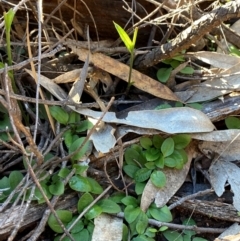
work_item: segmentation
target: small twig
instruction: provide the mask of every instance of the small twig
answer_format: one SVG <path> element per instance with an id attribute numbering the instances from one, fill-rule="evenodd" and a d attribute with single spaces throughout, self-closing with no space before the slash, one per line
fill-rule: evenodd
<path id="1" fill-rule="evenodd" d="M 162 222 L 152 219 L 148 219 L 148 223 L 151 225 L 159 227 L 164 226 L 166 226 L 173 229 L 187 230 L 191 230 L 195 231 L 199 233 L 221 233 L 225 231 L 227 229 L 221 228 L 212 228 L 198 227 L 194 225 L 195 226 L 189 226 L 176 224 L 170 223 Z M 121 212 L 116 215 L 113 215 L 120 218 L 124 218 L 124 214 L 125 213 Z"/>

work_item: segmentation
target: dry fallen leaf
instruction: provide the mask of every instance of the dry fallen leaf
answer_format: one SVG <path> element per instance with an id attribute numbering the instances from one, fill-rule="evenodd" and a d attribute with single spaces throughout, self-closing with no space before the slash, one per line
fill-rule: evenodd
<path id="1" fill-rule="evenodd" d="M 153 79 L 133 69 L 132 73 L 131 80 L 134 86 L 140 89 L 157 97 L 170 100 L 180 101 L 175 95 L 168 87 Z M 90 60 L 94 65 L 103 70 L 118 77 L 124 81 L 128 81 L 129 66 L 126 65 L 112 58 L 100 53 L 95 53 L 91 55 Z M 68 47 L 70 47 L 74 53 L 78 55 L 80 60 L 85 61 L 86 57 L 89 53 L 89 51 L 85 49 L 81 49 L 77 47 L 71 43 L 67 43 Z"/>

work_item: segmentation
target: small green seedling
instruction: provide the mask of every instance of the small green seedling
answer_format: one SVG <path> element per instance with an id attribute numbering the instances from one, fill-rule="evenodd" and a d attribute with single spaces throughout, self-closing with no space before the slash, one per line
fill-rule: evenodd
<path id="1" fill-rule="evenodd" d="M 130 53 L 131 54 L 130 61 L 130 68 L 128 80 L 128 84 L 127 88 L 126 93 L 128 93 L 131 86 L 132 85 L 131 78 L 132 71 L 134 58 L 134 49 L 135 47 L 138 30 L 138 28 L 135 28 L 133 37 L 132 41 L 126 32 L 121 26 L 114 22 L 113 22 L 116 29 L 121 39 Z"/>

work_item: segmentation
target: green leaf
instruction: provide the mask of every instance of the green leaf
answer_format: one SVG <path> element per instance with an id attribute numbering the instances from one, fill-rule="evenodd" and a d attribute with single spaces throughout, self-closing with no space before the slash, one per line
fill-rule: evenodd
<path id="1" fill-rule="evenodd" d="M 62 178 L 66 178 L 69 174 L 71 171 L 66 167 L 62 168 L 61 168 L 58 174 L 58 176 Z"/>
<path id="2" fill-rule="evenodd" d="M 185 234 L 184 236 L 183 234 L 183 241 L 191 241 L 191 239 L 192 241 L 191 236 Z"/>
<path id="3" fill-rule="evenodd" d="M 152 170 L 156 168 L 155 162 L 151 161 L 153 162 L 149 162 L 145 163 L 145 167 L 150 170 Z"/>
<path id="4" fill-rule="evenodd" d="M 88 241 L 92 240 L 90 238 L 89 231 L 86 229 L 81 230 L 80 232 L 73 234 L 72 235 L 72 236 L 74 240 L 75 241 Z"/>
<path id="5" fill-rule="evenodd" d="M 101 187 L 97 181 L 89 177 L 86 177 L 86 178 L 88 181 L 91 187 L 91 193 L 96 194 L 101 194 L 103 192 L 103 188 Z"/>
<path id="6" fill-rule="evenodd" d="M 116 29 L 121 39 L 130 53 L 134 50 L 134 44 L 126 32 L 121 26 L 114 22 L 113 22 Z"/>
<path id="7" fill-rule="evenodd" d="M 129 231 L 128 227 L 123 223 L 123 228 L 122 237 L 122 241 L 128 241 L 128 237 Z"/>
<path id="8" fill-rule="evenodd" d="M 72 233 L 70 234 L 79 233 L 82 229 L 83 231 L 84 225 L 84 224 L 82 220 L 81 219 L 77 221 L 77 222 L 73 227 L 70 232 Z M 74 216 L 71 221 L 67 224 L 66 228 L 68 229 L 75 221 L 78 217 L 76 216 Z"/>
<path id="9" fill-rule="evenodd" d="M 234 56 L 240 57 L 240 50 L 236 47 L 233 45 L 229 45 L 228 47 L 231 54 Z"/>
<path id="10" fill-rule="evenodd" d="M 49 188 L 50 193 L 57 196 L 62 195 L 64 192 L 64 184 L 62 180 L 58 180 L 58 181 L 50 185 Z"/>
<path id="11" fill-rule="evenodd" d="M 159 230 L 161 232 L 165 231 L 169 228 L 166 226 L 161 226 Z"/>
<path id="12" fill-rule="evenodd" d="M 164 159 L 163 155 L 159 155 L 161 156 L 155 161 L 155 164 L 157 167 L 162 169 L 164 166 Z"/>
<path id="13" fill-rule="evenodd" d="M 191 240 L 194 241 L 207 241 L 209 240 L 199 237 L 195 237 Z"/>
<path id="14" fill-rule="evenodd" d="M 164 157 L 170 156 L 173 153 L 174 149 L 174 141 L 170 136 L 169 138 L 165 139 L 163 143 L 162 142 L 161 150 L 163 154 Z"/>
<path id="15" fill-rule="evenodd" d="M 140 143 L 143 148 L 148 149 L 152 146 L 152 140 L 148 137 L 141 137 L 140 139 Z"/>
<path id="16" fill-rule="evenodd" d="M 172 231 L 168 230 L 163 232 L 163 236 L 169 241 L 174 241 L 172 240 L 177 241 L 183 241 L 183 238 L 181 234 L 175 231 Z"/>
<path id="17" fill-rule="evenodd" d="M 80 114 L 74 111 L 71 111 L 69 114 L 68 124 L 74 124 L 80 122 L 81 118 Z"/>
<path id="18" fill-rule="evenodd" d="M 105 199 L 101 200 L 101 201 L 97 203 L 102 209 L 102 212 L 112 214 L 119 213 L 121 210 L 120 206 L 113 201 L 109 199 Z"/>
<path id="19" fill-rule="evenodd" d="M 191 141 L 191 136 L 188 134 L 179 134 L 172 137 L 172 138 L 174 142 L 176 150 L 177 149 L 182 149 L 187 147 Z"/>
<path id="20" fill-rule="evenodd" d="M 74 168 L 76 169 L 75 173 L 81 175 L 86 171 L 87 171 L 87 170 L 89 166 L 85 165 L 79 165 L 82 163 L 78 164 L 74 164 L 73 167 Z"/>
<path id="21" fill-rule="evenodd" d="M 160 82 L 165 83 L 167 82 L 170 76 L 173 69 L 172 67 L 168 68 L 160 68 L 157 72 L 157 78 Z"/>
<path id="22" fill-rule="evenodd" d="M 120 192 L 115 192 L 117 193 L 113 193 L 109 198 L 109 200 L 111 200 L 116 203 L 122 203 L 122 201 L 121 201 L 125 196 L 125 194 Z"/>
<path id="23" fill-rule="evenodd" d="M 150 149 L 146 150 L 146 158 L 148 162 L 154 161 L 158 159 L 160 156 L 161 155 L 160 150 L 153 148 L 148 148 Z"/>
<path id="24" fill-rule="evenodd" d="M 45 201 L 45 200 L 42 194 L 39 189 L 40 188 L 36 188 L 34 194 L 32 201 L 33 200 L 37 200 L 39 204 L 44 203 Z M 40 183 L 43 190 L 48 199 L 50 199 L 52 196 L 53 195 L 49 192 L 48 187 L 44 182 L 42 182 Z"/>
<path id="25" fill-rule="evenodd" d="M 156 233 L 159 231 L 157 229 L 149 227 L 149 229 L 148 227 L 145 233 L 146 236 L 154 238 L 156 235 Z"/>
<path id="26" fill-rule="evenodd" d="M 173 154 L 166 158 L 166 159 L 171 158 L 175 160 L 175 166 L 173 166 L 177 169 L 182 169 L 184 164 L 183 157 L 179 151 L 180 150 L 174 150 Z"/>
<path id="27" fill-rule="evenodd" d="M 148 225 L 148 218 L 146 214 L 142 211 L 141 211 L 138 217 L 137 223 L 136 226 L 136 230 L 138 234 L 144 234 L 145 231 Z"/>
<path id="28" fill-rule="evenodd" d="M 175 159 L 170 157 L 166 157 L 165 159 L 164 157 L 164 165 L 168 167 L 173 168 L 177 165 L 177 163 Z"/>
<path id="29" fill-rule="evenodd" d="M 93 125 L 89 120 L 85 120 L 83 121 L 79 124 L 77 126 L 76 131 L 77 133 L 85 131 L 90 129 L 94 126 Z"/>
<path id="30" fill-rule="evenodd" d="M 77 161 L 83 157 L 89 149 L 90 147 L 90 141 L 87 141 L 83 146 L 76 154 L 71 157 L 72 162 L 73 161 Z M 82 137 L 78 139 L 73 142 L 69 149 L 69 154 L 70 154 L 75 151 L 81 146 L 85 139 L 85 137 Z"/>
<path id="31" fill-rule="evenodd" d="M 126 220 L 129 224 L 135 221 L 139 214 L 140 214 L 141 210 L 139 207 L 134 207 L 131 205 L 127 206 L 124 210 L 124 216 Z"/>
<path id="32" fill-rule="evenodd" d="M 87 206 L 91 204 L 94 200 L 93 196 L 89 193 L 88 194 L 87 192 L 83 194 L 80 198 L 77 205 L 78 212 L 81 213 Z"/>
<path id="33" fill-rule="evenodd" d="M 49 108 L 50 112 L 54 119 L 55 119 L 61 124 L 67 125 L 66 124 L 68 123 L 69 115 L 66 111 L 59 106 L 50 106 Z"/>
<path id="34" fill-rule="evenodd" d="M 183 162 L 185 165 L 188 161 L 188 156 L 185 150 L 181 149 L 183 150 L 179 150 L 177 151 L 181 154 L 183 161 Z"/>
<path id="35" fill-rule="evenodd" d="M 187 66 L 181 70 L 180 73 L 185 74 L 189 74 L 189 75 L 194 73 L 194 69 L 191 67 Z"/>
<path id="36" fill-rule="evenodd" d="M 78 176 L 73 176 L 69 181 L 69 185 L 71 188 L 72 189 L 79 192 L 90 192 L 91 190 L 91 185 L 86 177 Z"/>
<path id="37" fill-rule="evenodd" d="M 188 226 L 192 226 L 196 225 L 196 223 L 193 219 L 189 218 L 187 220 L 186 218 L 183 222 L 184 225 Z M 193 230 L 183 230 L 183 232 L 187 235 L 191 237 L 192 236 L 196 235 L 196 232 Z"/>
<path id="38" fill-rule="evenodd" d="M 70 211 L 64 210 L 56 210 L 56 212 L 58 216 L 58 218 L 62 221 L 65 226 L 66 226 L 66 224 L 72 220 L 72 213 Z M 48 224 L 53 231 L 57 233 L 63 233 L 63 230 L 56 219 L 53 214 L 50 214 L 48 221 Z"/>
<path id="39" fill-rule="evenodd" d="M 12 191 L 13 190 L 17 187 L 17 185 L 22 181 L 23 177 L 23 174 L 19 171 L 12 171 L 9 176 L 9 183 Z"/>
<path id="40" fill-rule="evenodd" d="M 140 168 L 134 165 L 126 165 L 122 167 L 124 168 L 123 169 L 124 171 L 129 177 L 134 178 L 135 173 L 139 170 L 140 170 Z"/>
<path id="41" fill-rule="evenodd" d="M 149 211 L 152 217 L 157 220 L 161 222 L 171 222 L 172 220 L 172 215 L 170 211 L 167 206 L 163 206 L 162 208 L 157 208 L 156 205 L 151 205 L 149 209 Z"/>
<path id="42" fill-rule="evenodd" d="M 8 13 L 4 12 L 4 16 L 5 24 L 6 31 L 10 31 L 11 29 L 11 27 L 14 17 L 15 14 L 12 8 L 7 12 Z"/>
<path id="43" fill-rule="evenodd" d="M 160 149 L 164 140 L 164 138 L 163 137 L 158 135 L 154 135 L 152 141 L 155 148 Z"/>
<path id="44" fill-rule="evenodd" d="M 140 156 L 138 151 L 133 148 L 127 148 L 124 154 L 124 157 L 127 164 L 130 165 L 138 166 L 137 161 L 139 159 L 139 155 Z"/>
<path id="45" fill-rule="evenodd" d="M 161 171 L 159 171 L 155 170 L 151 175 L 150 179 L 155 186 L 159 188 L 161 188 L 165 186 L 166 182 L 166 178 L 165 174 Z"/>
<path id="46" fill-rule="evenodd" d="M 99 206 L 95 204 L 85 215 L 85 217 L 89 220 L 93 219 L 99 216 L 102 212 L 102 208 Z"/>
<path id="47" fill-rule="evenodd" d="M 71 148 L 70 147 L 74 141 L 75 140 L 75 136 L 77 136 L 71 131 L 73 130 L 67 130 L 63 135 L 65 146 L 66 144 L 67 148 Z"/>
<path id="48" fill-rule="evenodd" d="M 232 116 L 230 116 L 225 119 L 225 123 L 228 129 L 240 129 L 240 119 L 236 117 Z"/>
<path id="49" fill-rule="evenodd" d="M 146 185 L 146 183 L 142 183 L 141 181 L 141 183 L 137 182 L 136 184 L 135 182 L 135 191 L 137 195 L 141 195 L 142 194 L 144 189 Z"/>
<path id="50" fill-rule="evenodd" d="M 139 205 L 139 204 L 138 200 L 134 197 L 130 196 L 128 196 L 124 197 L 121 201 L 124 205 L 128 206 L 132 206 L 135 207 Z"/>
<path id="51" fill-rule="evenodd" d="M 143 182 L 149 179 L 149 178 L 151 174 L 152 170 L 150 170 L 147 168 L 142 168 L 140 169 L 136 172 L 134 176 L 134 180 L 137 182 Z"/>
<path id="52" fill-rule="evenodd" d="M 202 110 L 203 109 L 203 105 L 198 103 L 191 103 L 187 105 L 190 107 L 198 110 Z"/>
<path id="53" fill-rule="evenodd" d="M 169 104 L 162 104 L 158 106 L 154 109 L 156 110 L 160 110 L 170 108 L 171 108 L 173 107 Z"/>

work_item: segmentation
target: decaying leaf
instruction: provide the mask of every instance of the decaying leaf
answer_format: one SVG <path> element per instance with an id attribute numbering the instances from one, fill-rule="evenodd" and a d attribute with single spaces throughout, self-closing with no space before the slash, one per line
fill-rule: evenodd
<path id="1" fill-rule="evenodd" d="M 233 202 L 234 207 L 240 212 L 240 169 L 238 166 L 231 162 L 227 161 L 221 157 L 216 159 L 212 164 L 209 170 L 211 183 L 216 193 L 219 197 L 222 195 L 225 190 L 225 183 L 227 182 L 231 185 L 231 189 L 234 193 Z"/>
<path id="2" fill-rule="evenodd" d="M 92 241 L 121 241 L 122 239 L 122 233 L 123 223 L 123 219 L 108 215 L 104 214 L 101 214 L 101 215 L 95 218 L 94 221 L 94 225 L 95 225 L 92 237 Z"/>
<path id="3" fill-rule="evenodd" d="M 157 97 L 170 100 L 179 101 L 179 100 L 174 94 L 168 87 L 153 79 L 133 69 L 132 72 L 131 80 L 133 83 L 133 85 L 140 89 Z M 125 81 L 128 81 L 129 66 L 126 65 L 112 58 L 100 53 L 93 53 L 91 57 L 90 61 L 96 66 L 107 72 L 116 76 Z M 68 43 L 67 45 L 71 48 L 73 52 L 79 56 L 79 59 L 85 61 L 86 57 L 89 52 L 88 50 L 78 48 L 75 44 Z"/>

